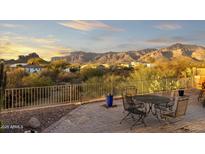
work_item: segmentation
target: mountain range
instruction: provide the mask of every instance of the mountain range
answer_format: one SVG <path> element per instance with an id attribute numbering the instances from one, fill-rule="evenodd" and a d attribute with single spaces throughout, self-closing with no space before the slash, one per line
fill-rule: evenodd
<path id="1" fill-rule="evenodd" d="M 59 57 L 53 57 L 52 56 L 51 61 L 60 60 L 65 60 L 70 63 L 77 63 L 82 64 L 89 63 L 110 64 L 125 63 L 129 63 L 134 61 L 145 62 L 155 61 L 160 59 L 171 60 L 175 59 L 176 58 L 185 58 L 191 61 L 204 61 L 205 59 L 205 47 L 197 45 L 194 45 L 177 43 L 170 46 L 158 49 L 152 48 L 148 49 L 138 50 L 119 52 L 107 52 L 103 53 L 87 52 L 80 51 L 70 52 L 65 56 Z M 40 58 L 39 54 L 33 53 L 32 53 L 27 55 L 22 55 L 16 60 L 10 60 L 4 61 L 8 64 L 19 63 L 26 63 L 29 59 L 34 58 Z"/>
<path id="2" fill-rule="evenodd" d="M 14 59 L 6 60 L 1 59 L 1 61 L 3 61 L 7 64 L 24 63 L 27 63 L 28 61 L 29 60 L 34 58 L 38 58 L 42 60 L 42 62 L 46 63 L 46 61 L 41 58 L 40 57 L 37 53 L 31 53 L 27 55 L 19 55 L 17 59 L 15 61 Z"/>
<path id="3" fill-rule="evenodd" d="M 68 55 L 61 57 L 54 57 L 50 60 L 53 61 L 62 59 L 72 63 L 105 63 L 109 64 L 120 63 L 127 63 L 135 61 L 143 62 L 147 62 L 154 61 L 160 59 L 172 60 L 176 58 L 184 58 L 189 59 L 195 61 L 204 61 L 205 59 L 205 47 L 197 45 L 194 45 L 177 43 L 170 46 L 158 49 L 154 49 L 154 48 L 150 49 L 136 50 L 133 51 L 115 52 L 95 53 L 79 51 L 74 52 L 70 52 Z"/>

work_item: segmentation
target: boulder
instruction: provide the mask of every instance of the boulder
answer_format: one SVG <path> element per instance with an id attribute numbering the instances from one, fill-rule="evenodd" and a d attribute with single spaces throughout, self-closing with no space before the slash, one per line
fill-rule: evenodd
<path id="1" fill-rule="evenodd" d="M 40 128 L 41 124 L 39 120 L 37 118 L 33 117 L 32 116 L 28 122 L 28 126 L 34 129 L 39 128 Z"/>

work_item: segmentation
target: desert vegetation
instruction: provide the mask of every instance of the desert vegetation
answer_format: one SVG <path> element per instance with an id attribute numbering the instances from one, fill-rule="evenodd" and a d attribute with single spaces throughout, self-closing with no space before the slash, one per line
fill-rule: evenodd
<path id="1" fill-rule="evenodd" d="M 144 81 L 155 80 L 160 80 L 166 78 L 175 78 L 177 79 L 191 77 L 192 75 L 192 68 L 195 67 L 200 66 L 203 64 L 191 63 L 189 61 L 177 59 L 172 61 L 160 60 L 155 62 L 153 67 L 147 67 L 143 65 L 132 66 L 130 67 L 125 67 L 117 65 L 110 65 L 110 68 L 100 67 L 95 64 L 89 64 L 88 66 L 81 68 L 78 66 L 72 65 L 62 60 L 55 61 L 50 63 L 43 68 L 42 71 L 34 73 L 28 73 L 20 67 L 14 68 L 7 68 L 6 73 L 7 71 L 7 88 L 26 87 L 45 86 L 49 86 L 59 84 L 71 84 L 86 83 L 93 84 L 97 83 L 108 84 L 111 82 L 115 82 L 119 85 L 120 83 L 127 82 L 133 83 L 140 80 L 146 80 Z M 34 60 L 30 59 L 28 63 L 35 63 L 39 65 L 38 60 L 34 59 Z M 69 72 L 64 71 L 67 67 L 71 68 Z"/>

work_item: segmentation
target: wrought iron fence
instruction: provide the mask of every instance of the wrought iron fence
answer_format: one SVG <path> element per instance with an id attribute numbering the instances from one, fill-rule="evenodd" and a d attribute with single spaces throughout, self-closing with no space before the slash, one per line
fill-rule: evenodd
<path id="1" fill-rule="evenodd" d="M 175 79 L 171 78 L 167 79 L 153 80 L 142 80 L 134 82 L 115 82 L 104 84 L 106 83 L 88 84 L 73 84 L 52 86 L 40 87 L 15 88 L 10 89 L 6 89 L 2 93 L 1 102 L 3 110 L 9 110 L 28 107 L 56 104 L 65 103 L 73 103 L 80 102 L 89 101 L 94 99 L 103 98 L 109 93 L 113 94 L 114 96 L 118 96 L 122 94 L 123 89 L 124 89 L 128 86 L 135 86 L 139 94 L 152 93 L 156 92 L 163 91 L 178 89 L 179 87 L 188 88 L 193 87 L 193 82 L 191 78 L 186 78 L 182 80 Z M 1 96 L 1 91 L 0 94 Z"/>

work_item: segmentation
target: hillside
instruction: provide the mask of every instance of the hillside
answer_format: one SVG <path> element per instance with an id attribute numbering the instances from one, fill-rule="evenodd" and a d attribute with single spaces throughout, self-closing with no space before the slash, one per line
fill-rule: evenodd
<path id="1" fill-rule="evenodd" d="M 205 47 L 194 45 L 176 43 L 170 46 L 164 48 L 158 49 L 146 49 L 133 51 L 117 52 L 96 53 L 82 52 L 84 51 L 78 52 L 72 52 L 67 55 L 68 56 L 62 57 L 55 57 L 51 59 L 53 60 L 64 59 L 71 63 L 89 63 L 87 62 L 96 63 L 106 63 L 110 64 L 117 63 L 128 63 L 134 61 L 149 62 L 155 60 L 161 59 L 172 60 L 176 58 L 182 58 L 189 59 L 195 61 L 203 61 L 205 58 Z"/>
<path id="2" fill-rule="evenodd" d="M 18 59 L 14 60 L 14 59 L 4 61 L 6 62 L 4 63 L 9 64 L 22 63 L 27 63 L 28 61 L 29 60 L 35 58 L 40 58 L 44 63 L 48 63 L 46 61 L 41 58 L 40 57 L 38 54 L 34 53 L 31 53 L 27 55 L 19 55 Z"/>
<path id="3" fill-rule="evenodd" d="M 151 58 L 150 57 L 156 60 L 160 58 L 163 58 L 168 60 L 172 60 L 176 58 L 182 58 L 189 59 L 195 61 L 203 61 L 205 58 L 205 48 L 201 46 L 194 45 L 190 45 L 177 43 L 177 44 L 172 45 L 168 47 L 159 49 L 155 51 L 149 53 L 139 58 L 139 61 L 146 61 Z"/>
<path id="4" fill-rule="evenodd" d="M 72 52 L 68 53 L 68 55 L 67 56 L 59 57 L 53 57 L 52 56 L 51 61 L 60 60 L 65 60 L 69 62 L 70 63 L 86 63 L 94 61 L 96 57 L 100 56 L 102 54 L 96 53 L 87 52 L 79 51 L 75 51 L 77 52 Z"/>
<path id="5" fill-rule="evenodd" d="M 125 63 L 129 63 L 134 61 L 145 62 L 153 62 L 160 59 L 165 60 L 173 60 L 177 58 L 179 58 L 189 60 L 194 62 L 199 61 L 204 61 L 205 59 L 205 47 L 196 45 L 182 44 L 178 43 L 170 46 L 158 49 L 151 49 L 135 50 L 131 51 L 115 52 L 111 52 L 99 53 L 89 52 L 77 51 L 68 53 L 66 56 L 58 57 L 54 57 L 50 60 L 52 61 L 59 60 L 65 60 L 70 63 L 76 63 L 80 64 L 89 63 L 97 63 L 101 64 L 104 63 L 110 64 Z M 26 55 L 21 55 L 17 60 L 13 60 L 4 61 L 8 64 L 19 63 L 26 63 L 29 59 L 34 58 L 40 58 L 38 54 L 34 53 L 33 53 Z"/>
<path id="6" fill-rule="evenodd" d="M 146 49 L 142 50 L 131 51 L 119 52 L 115 52 L 97 53 L 85 52 L 81 51 L 73 52 L 69 53 L 67 56 L 61 57 L 54 57 L 50 60 L 52 61 L 57 60 L 65 60 L 71 63 L 106 63 L 110 64 L 117 63 L 128 63 L 134 61 L 138 61 L 139 58 L 144 55 L 150 52 L 156 51 L 158 49 Z"/>

